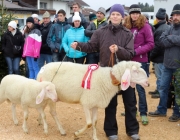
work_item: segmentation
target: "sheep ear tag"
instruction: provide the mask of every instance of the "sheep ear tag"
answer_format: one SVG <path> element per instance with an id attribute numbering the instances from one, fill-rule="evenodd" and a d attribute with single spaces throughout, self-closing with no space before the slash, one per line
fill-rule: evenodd
<path id="1" fill-rule="evenodd" d="M 43 100 L 45 95 L 45 92 L 43 88 L 36 98 L 36 104 L 40 104 Z"/>
<path id="2" fill-rule="evenodd" d="M 96 64 L 92 64 L 88 66 L 88 69 L 86 73 L 83 78 L 81 86 L 86 89 L 90 89 L 91 83 L 90 85 L 91 81 L 92 72 L 98 69 L 100 67 Z"/>
<path id="3" fill-rule="evenodd" d="M 121 79 L 121 90 L 123 90 L 123 91 L 127 89 L 130 85 L 130 80 L 131 76 L 130 73 L 130 69 L 126 69 Z"/>

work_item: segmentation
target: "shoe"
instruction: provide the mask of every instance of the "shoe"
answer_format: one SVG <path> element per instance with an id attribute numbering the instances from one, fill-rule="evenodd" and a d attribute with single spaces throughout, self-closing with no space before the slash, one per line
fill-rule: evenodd
<path id="1" fill-rule="evenodd" d="M 172 122 L 176 122 L 180 120 L 180 117 L 176 115 L 173 114 L 173 115 L 169 117 L 168 121 Z"/>
<path id="2" fill-rule="evenodd" d="M 147 125 L 148 123 L 148 119 L 146 115 L 142 115 L 144 116 L 141 116 L 141 121 L 143 125 Z"/>
<path id="3" fill-rule="evenodd" d="M 149 112 L 148 116 L 155 117 L 166 117 L 166 114 L 162 114 L 157 111 L 153 112 Z"/>
<path id="4" fill-rule="evenodd" d="M 152 93 L 151 98 L 160 98 L 160 95 L 158 94 L 153 94 Z"/>
<path id="5" fill-rule="evenodd" d="M 111 135 L 113 136 L 109 136 L 108 139 L 109 140 L 118 140 L 118 136 L 116 135 Z"/>
<path id="6" fill-rule="evenodd" d="M 154 91 L 149 91 L 148 93 L 152 95 L 153 94 L 157 94 L 159 92 L 156 90 Z"/>
<path id="7" fill-rule="evenodd" d="M 134 134 L 130 136 L 131 138 L 131 140 L 140 140 L 140 138 L 138 134 Z"/>

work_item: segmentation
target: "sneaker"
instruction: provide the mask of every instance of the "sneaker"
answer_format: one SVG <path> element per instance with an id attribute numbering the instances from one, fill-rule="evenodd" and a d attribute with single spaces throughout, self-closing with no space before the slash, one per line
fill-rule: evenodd
<path id="1" fill-rule="evenodd" d="M 154 91 L 149 91 L 148 93 L 152 95 L 153 94 L 157 94 L 158 93 L 157 89 Z"/>
<path id="2" fill-rule="evenodd" d="M 141 115 L 141 121 L 143 125 L 147 125 L 148 124 L 148 120 L 147 116 L 143 115 L 142 117 Z"/>
<path id="3" fill-rule="evenodd" d="M 151 98 L 160 98 L 160 95 L 158 94 L 153 94 L 152 93 Z"/>
<path id="4" fill-rule="evenodd" d="M 111 135 L 113 136 L 109 136 L 108 139 L 109 140 L 118 140 L 118 136 L 116 135 Z"/>
<path id="5" fill-rule="evenodd" d="M 157 111 L 153 112 L 149 112 L 148 116 L 155 117 L 166 117 L 166 114 L 162 114 Z"/>
<path id="6" fill-rule="evenodd" d="M 180 120 L 180 117 L 176 115 L 173 114 L 173 115 L 169 117 L 168 121 L 172 122 L 176 122 Z"/>
<path id="7" fill-rule="evenodd" d="M 134 134 L 130 136 L 131 138 L 131 140 L 140 140 L 140 138 L 138 134 Z"/>

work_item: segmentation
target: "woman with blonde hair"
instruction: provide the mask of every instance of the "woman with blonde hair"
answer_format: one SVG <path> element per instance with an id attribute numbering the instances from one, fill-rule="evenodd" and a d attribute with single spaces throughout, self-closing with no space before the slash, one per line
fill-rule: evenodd
<path id="1" fill-rule="evenodd" d="M 142 65 L 142 67 L 146 72 L 148 76 L 148 52 L 152 50 L 154 46 L 154 40 L 151 26 L 150 26 L 146 20 L 145 16 L 141 15 L 141 10 L 139 6 L 140 5 L 134 4 L 130 6 L 129 15 L 125 20 L 124 26 L 129 29 L 130 29 L 133 34 L 134 42 L 134 56 L 132 60 L 132 61 L 136 61 L 141 63 Z M 147 113 L 147 106 L 145 90 L 142 86 L 138 85 L 136 85 L 139 97 L 139 110 L 142 122 L 144 125 L 148 124 Z"/>

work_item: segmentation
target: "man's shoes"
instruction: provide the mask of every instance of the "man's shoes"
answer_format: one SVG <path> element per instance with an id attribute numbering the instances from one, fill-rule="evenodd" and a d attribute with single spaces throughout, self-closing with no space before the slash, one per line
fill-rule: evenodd
<path id="1" fill-rule="evenodd" d="M 153 94 L 152 93 L 151 98 L 160 98 L 160 95 L 158 94 Z"/>
<path id="2" fill-rule="evenodd" d="M 113 136 L 109 136 L 108 139 L 109 140 L 118 140 L 118 136 L 116 135 L 111 135 Z"/>
<path id="3" fill-rule="evenodd" d="M 169 117 L 168 121 L 172 122 L 176 122 L 180 120 L 180 117 L 176 115 L 173 114 L 173 115 Z"/>
<path id="4" fill-rule="evenodd" d="M 131 140 L 140 140 L 140 138 L 138 134 L 134 134 L 130 136 L 131 138 Z"/>
<path id="5" fill-rule="evenodd" d="M 147 125 L 148 123 L 148 119 L 146 115 L 142 115 L 144 116 L 141 116 L 141 121 L 143 125 Z"/>
<path id="6" fill-rule="evenodd" d="M 154 91 L 149 91 L 148 93 L 152 95 L 155 94 L 159 93 L 158 92 L 157 89 Z"/>
<path id="7" fill-rule="evenodd" d="M 166 117 L 166 114 L 162 114 L 157 111 L 153 112 L 149 112 L 148 116 L 155 117 Z"/>

